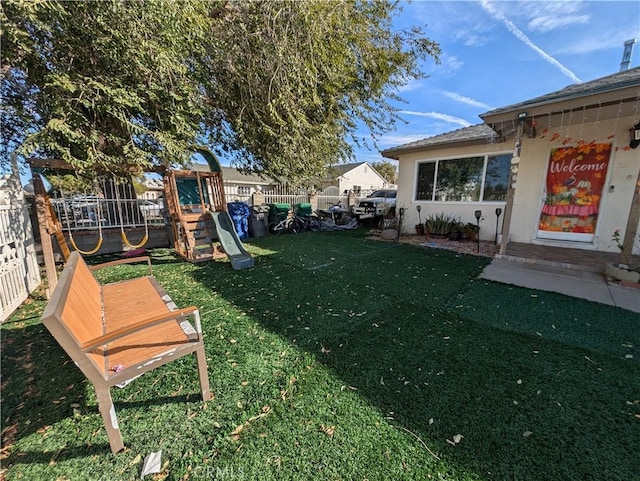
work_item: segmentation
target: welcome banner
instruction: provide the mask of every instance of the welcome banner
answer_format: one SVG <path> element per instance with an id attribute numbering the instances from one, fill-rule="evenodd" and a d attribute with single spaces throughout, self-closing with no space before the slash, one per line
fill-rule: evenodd
<path id="1" fill-rule="evenodd" d="M 538 228 L 538 237 L 565 240 L 592 242 L 596 227 L 601 197 L 606 177 L 611 151 L 611 143 L 580 143 L 576 146 L 555 148 L 551 150 L 546 180 L 546 191 Z"/>

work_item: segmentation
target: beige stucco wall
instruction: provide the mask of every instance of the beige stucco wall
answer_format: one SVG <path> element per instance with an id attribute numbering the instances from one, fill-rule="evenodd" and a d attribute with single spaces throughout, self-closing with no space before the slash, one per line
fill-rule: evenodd
<path id="1" fill-rule="evenodd" d="M 482 211 L 480 238 L 484 240 L 491 240 L 495 239 L 496 217 L 495 210 L 498 206 L 504 211 L 505 202 L 445 202 L 415 201 L 418 163 L 422 161 L 449 158 L 475 156 L 479 155 L 511 153 L 513 149 L 513 142 L 493 144 L 489 143 L 467 146 L 453 146 L 415 153 L 400 157 L 399 166 L 397 204 L 397 209 L 405 207 L 405 214 L 403 222 L 403 233 L 415 233 L 414 225 L 418 223 L 419 218 L 416 206 L 421 205 L 420 219 L 423 223 L 428 215 L 442 213 L 454 216 L 464 222 L 476 223 L 474 212 L 478 209 Z M 502 225 L 503 214 L 499 220 Z"/>
<path id="2" fill-rule="evenodd" d="M 640 167 L 640 149 L 628 149 L 629 137 L 628 129 L 637 122 L 637 118 L 623 117 L 617 119 L 567 126 L 539 125 L 536 139 L 523 138 L 521 157 L 516 187 L 510 233 L 510 240 L 515 242 L 536 243 L 616 252 L 617 248 L 611 240 L 613 230 L 620 229 L 623 236 Z M 562 141 L 568 138 L 572 139 L 568 145 L 574 145 L 578 140 L 604 142 L 611 142 L 613 147 L 608 169 L 606 186 L 602 195 L 598 222 L 593 243 L 563 242 L 536 239 L 539 215 L 541 208 L 548 161 L 551 148 L 562 146 Z M 404 227 L 405 232 L 415 232 L 413 226 L 418 222 L 417 204 L 422 206 L 422 222 L 429 213 L 444 212 L 461 218 L 462 222 L 475 222 L 474 213 L 476 209 L 482 210 L 484 219 L 481 225 L 481 240 L 494 240 L 496 222 L 495 207 L 504 207 L 504 202 L 459 203 L 414 201 L 418 162 L 423 160 L 512 152 L 514 147 L 514 138 L 510 137 L 505 143 L 495 144 L 486 143 L 473 146 L 450 146 L 400 156 L 398 190 L 398 205 L 406 208 Z M 640 254 L 639 232 L 637 227 L 633 254 Z M 553 133 L 559 134 L 558 138 L 552 142 Z"/>

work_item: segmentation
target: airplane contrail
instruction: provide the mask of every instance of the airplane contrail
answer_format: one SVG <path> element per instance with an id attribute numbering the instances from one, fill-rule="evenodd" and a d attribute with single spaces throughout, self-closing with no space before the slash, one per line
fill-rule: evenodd
<path id="1" fill-rule="evenodd" d="M 488 0 L 481 0 L 480 4 L 485 10 L 495 18 L 503 22 L 509 31 L 526 45 L 537 53 L 546 61 L 552 65 L 560 69 L 562 73 L 569 77 L 574 83 L 581 83 L 582 81 L 571 71 L 564 66 L 554 58 L 535 45 L 525 34 L 498 9 L 492 5 Z"/>
<path id="2" fill-rule="evenodd" d="M 412 115 L 424 117 L 428 117 L 433 118 L 460 125 L 463 127 L 467 127 L 471 125 L 471 123 L 464 119 L 450 115 L 442 113 L 434 112 L 426 112 L 408 111 L 404 110 L 399 112 L 402 114 Z"/>
<path id="3" fill-rule="evenodd" d="M 490 110 L 494 108 L 482 102 L 469 97 L 463 96 L 454 92 L 443 91 L 443 95 L 461 103 L 476 107 L 485 108 L 483 109 Z"/>

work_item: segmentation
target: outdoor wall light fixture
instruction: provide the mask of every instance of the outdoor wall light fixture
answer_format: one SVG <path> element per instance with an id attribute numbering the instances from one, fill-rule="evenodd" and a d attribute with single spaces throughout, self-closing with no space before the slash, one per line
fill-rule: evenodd
<path id="1" fill-rule="evenodd" d="M 480 245 L 480 233 L 479 235 L 480 227 L 480 219 L 482 215 L 482 214 L 481 210 L 475 210 L 474 215 L 476 219 L 477 223 L 478 230 L 476 238 L 477 244 L 477 253 L 479 253 Z"/>
<path id="2" fill-rule="evenodd" d="M 633 149 L 637 148 L 640 144 L 640 122 L 639 122 L 630 129 L 629 128 L 630 138 L 630 142 L 629 146 Z"/>

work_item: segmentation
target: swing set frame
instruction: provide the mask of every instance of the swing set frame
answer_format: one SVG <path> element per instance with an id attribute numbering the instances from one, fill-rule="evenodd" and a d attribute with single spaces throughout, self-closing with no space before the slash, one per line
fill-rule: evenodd
<path id="1" fill-rule="evenodd" d="M 51 200 L 45 188 L 40 175 L 36 170 L 45 169 L 68 171 L 75 171 L 74 167 L 65 161 L 54 159 L 29 159 L 28 164 L 30 165 L 34 186 L 35 202 L 48 285 L 48 292 L 53 292 L 58 279 L 54 249 L 51 237 L 55 236 L 65 263 L 68 259 L 71 251 L 65 237 L 63 226 L 56 213 Z M 97 253 L 102 246 L 107 233 L 118 229 L 124 245 L 132 249 L 141 248 L 149 241 L 149 229 L 147 217 L 143 215 L 145 232 L 140 242 L 135 244 L 130 241 L 125 231 L 123 214 L 117 186 L 114 181 L 114 189 L 116 196 L 117 215 L 114 216 L 119 222 L 119 226 L 106 228 L 102 226 L 100 202 L 97 202 L 98 217 L 96 221 L 98 233 L 98 240 L 96 246 L 87 251 L 79 249 L 73 237 L 65 204 L 63 202 L 63 208 L 67 217 L 67 233 L 70 245 L 82 255 L 91 255 Z M 163 173 L 165 169 L 145 170 L 145 172 Z"/>

